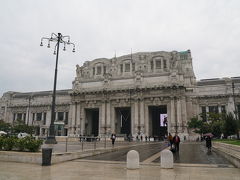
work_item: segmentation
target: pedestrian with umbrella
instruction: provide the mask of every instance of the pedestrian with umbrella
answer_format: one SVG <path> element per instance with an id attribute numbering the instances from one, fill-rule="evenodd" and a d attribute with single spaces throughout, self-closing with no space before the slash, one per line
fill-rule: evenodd
<path id="1" fill-rule="evenodd" d="M 202 135 L 206 137 L 205 139 L 206 141 L 206 147 L 207 147 L 209 152 L 211 152 L 212 143 L 211 138 L 212 137 L 213 137 L 212 133 L 209 133 Z"/>

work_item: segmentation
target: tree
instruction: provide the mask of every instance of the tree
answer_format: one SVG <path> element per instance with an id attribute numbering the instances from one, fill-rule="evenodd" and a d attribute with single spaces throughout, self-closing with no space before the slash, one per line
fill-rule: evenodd
<path id="1" fill-rule="evenodd" d="M 212 133 L 215 137 L 220 137 L 222 133 L 226 136 L 225 137 L 229 136 L 230 135 L 234 135 L 238 133 L 238 123 L 236 119 L 234 117 L 232 113 L 224 114 L 226 113 L 220 114 L 222 113 L 213 113 L 209 112 L 211 113 L 207 113 L 207 121 L 203 122 L 202 120 L 198 120 L 198 118 L 197 117 L 193 117 L 188 123 L 188 127 L 194 129 L 194 132 L 202 134 L 208 133 Z"/>
<path id="2" fill-rule="evenodd" d="M 203 121 L 202 120 L 198 120 L 198 117 L 192 117 L 194 118 L 190 118 L 192 119 L 187 123 L 189 128 L 193 128 L 195 133 L 200 133 L 201 134 L 203 130 Z"/>
<path id="3" fill-rule="evenodd" d="M 30 126 L 25 124 L 24 121 L 20 120 L 18 120 L 14 123 L 12 131 L 17 134 L 18 133 L 24 132 L 32 135 L 32 133 L 33 135 L 35 131 L 35 127 L 34 126 Z"/>
<path id="4" fill-rule="evenodd" d="M 0 120 L 0 131 L 4 131 L 8 133 L 9 132 L 11 131 L 11 124 L 7 123 L 2 120 Z"/>
<path id="5" fill-rule="evenodd" d="M 238 126 L 237 121 L 234 117 L 232 113 L 228 113 L 230 114 L 226 114 L 225 118 L 223 131 L 225 136 L 233 135 L 238 133 Z"/>

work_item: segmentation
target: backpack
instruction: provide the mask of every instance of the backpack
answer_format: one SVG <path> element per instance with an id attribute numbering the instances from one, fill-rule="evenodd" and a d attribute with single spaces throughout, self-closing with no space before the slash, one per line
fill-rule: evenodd
<path id="1" fill-rule="evenodd" d="M 175 142 L 179 143 L 177 142 L 180 142 L 180 140 L 178 136 L 176 136 L 175 141 Z"/>

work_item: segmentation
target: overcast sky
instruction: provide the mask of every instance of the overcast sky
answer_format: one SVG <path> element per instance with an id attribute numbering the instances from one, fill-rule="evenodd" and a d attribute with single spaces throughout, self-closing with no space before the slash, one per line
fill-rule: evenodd
<path id="1" fill-rule="evenodd" d="M 103 57 L 112 58 L 116 52 L 117 56 L 128 54 L 132 51 L 135 52 L 184 50 L 191 49 L 195 74 L 198 79 L 240 76 L 240 0 L 234 0 L 122 0 L 20 0 L 6 0 L 1 2 L 0 11 L 0 96 L 7 91 L 13 91 L 26 92 L 33 91 L 52 90 L 55 61 L 55 57 L 53 54 L 53 47 L 48 50 L 46 42 L 44 47 L 39 47 L 41 37 L 45 36 L 49 37 L 52 32 L 56 33 L 60 32 L 64 35 L 71 35 L 71 41 L 76 44 L 76 52 L 72 53 L 70 48 L 66 51 L 60 51 L 59 58 L 58 80 L 57 89 L 67 89 L 72 87 L 72 82 L 75 76 L 75 68 L 76 64 L 82 65 L 84 61 Z"/>

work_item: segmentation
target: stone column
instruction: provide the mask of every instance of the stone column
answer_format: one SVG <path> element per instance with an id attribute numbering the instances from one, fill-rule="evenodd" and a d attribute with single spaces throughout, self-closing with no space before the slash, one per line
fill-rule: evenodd
<path id="1" fill-rule="evenodd" d="M 145 133 L 144 118 L 144 109 L 145 111 L 144 106 L 144 100 L 143 98 L 140 102 L 140 125 L 141 129 L 140 129 L 142 133 Z"/>
<path id="2" fill-rule="evenodd" d="M 173 96 L 171 99 L 171 113 L 169 114 L 171 114 L 170 118 L 171 118 L 169 122 L 170 124 L 171 122 L 171 128 L 172 126 L 171 133 L 175 132 L 176 128 L 177 127 L 173 127 L 177 125 L 176 123 L 175 116 L 175 101 Z"/>
<path id="3" fill-rule="evenodd" d="M 131 133 L 132 135 L 135 134 L 135 114 L 134 111 L 135 113 L 134 103 L 131 103 Z"/>
<path id="4" fill-rule="evenodd" d="M 102 102 L 101 111 L 101 128 L 104 135 L 106 132 L 105 133 L 106 129 L 106 114 L 105 101 Z"/>
<path id="5" fill-rule="evenodd" d="M 177 120 L 178 132 L 181 132 L 182 130 L 182 120 L 181 116 L 182 114 L 181 109 L 182 111 L 181 106 L 181 101 L 179 97 L 177 100 Z"/>
<path id="6" fill-rule="evenodd" d="M 167 105 L 167 117 L 168 125 L 167 129 L 168 133 L 171 133 L 171 128 L 172 130 L 171 126 L 172 128 L 171 119 L 171 103 L 170 101 Z"/>
<path id="7" fill-rule="evenodd" d="M 58 112 L 56 110 L 55 115 L 55 121 L 58 121 Z"/>
<path id="8" fill-rule="evenodd" d="M 148 105 L 145 104 L 144 108 L 145 110 L 145 135 L 149 136 L 149 114 Z"/>
<path id="9" fill-rule="evenodd" d="M 206 105 L 206 113 L 210 112 L 209 111 L 209 107 L 210 106 Z"/>
<path id="10" fill-rule="evenodd" d="M 219 104 L 218 108 L 218 112 L 221 113 L 222 111 L 221 110 L 221 106 Z"/>
<path id="11" fill-rule="evenodd" d="M 234 104 L 234 100 L 232 96 L 230 96 L 228 100 L 227 107 L 226 109 L 227 113 L 232 113 L 235 117 L 235 112 L 234 114 L 235 109 Z"/>
<path id="12" fill-rule="evenodd" d="M 139 110 L 138 106 L 139 106 L 137 98 L 134 103 L 134 128 L 135 126 L 134 134 L 137 133 L 138 133 L 139 119 Z"/>
<path id="13" fill-rule="evenodd" d="M 77 112 L 76 113 L 76 126 L 77 128 L 76 133 L 79 134 L 80 134 L 80 112 L 81 106 L 79 102 L 76 107 Z"/>
<path id="14" fill-rule="evenodd" d="M 82 105 L 80 108 L 80 129 L 81 135 L 85 135 L 85 121 L 86 117 L 85 114 L 85 110 Z"/>
<path id="15" fill-rule="evenodd" d="M 51 110 L 49 110 L 45 113 L 47 113 L 46 118 L 46 126 L 48 126 L 49 128 L 51 121 Z M 33 116 L 32 118 L 32 113 L 30 113 L 29 116 L 29 125 L 31 123 Z"/>
<path id="16" fill-rule="evenodd" d="M 183 131 L 187 133 L 187 128 L 184 127 L 187 127 L 187 115 L 186 102 L 186 98 L 184 97 L 183 96 L 181 100 L 182 108 L 181 106 L 182 112 L 181 110 L 182 116 L 181 115 L 182 119 L 182 123 Z"/>
<path id="17" fill-rule="evenodd" d="M 27 107 L 27 110 L 26 110 L 26 119 L 25 119 L 25 124 L 28 124 L 30 119 L 30 111 L 29 110 L 31 110 L 29 109 L 29 106 Z M 29 117 L 28 117 L 28 114 L 29 114 Z M 6 109 L 6 107 L 5 108 Z M 29 119 L 28 118 L 29 118 Z"/>
<path id="18" fill-rule="evenodd" d="M 111 125 L 111 132 L 117 133 L 115 131 L 115 120 L 116 122 L 115 117 L 116 119 L 115 114 L 115 110 L 114 106 L 112 106 L 110 107 L 111 113 L 111 123 L 110 121 Z"/>
<path id="19" fill-rule="evenodd" d="M 30 123 L 30 125 L 33 125 L 34 123 L 35 120 L 36 122 L 36 112 L 32 113 L 31 114 L 31 118 L 32 116 Z M 50 125 L 51 119 L 51 113 L 50 111 L 49 125 Z M 15 115 L 14 123 L 15 122 L 16 122 L 17 115 Z M 34 119 L 34 120 L 33 121 L 33 119 Z"/>
<path id="20" fill-rule="evenodd" d="M 112 133 L 111 128 L 111 107 L 110 109 L 111 105 L 110 107 L 110 101 L 109 101 L 107 102 L 106 103 L 106 112 L 105 110 L 106 114 L 106 121 L 107 131 L 108 133 Z"/>
<path id="21" fill-rule="evenodd" d="M 40 126 L 39 132 L 39 136 L 42 136 L 42 128 Z"/>
<path id="22" fill-rule="evenodd" d="M 75 102 L 71 105 L 72 111 L 71 126 L 71 134 L 74 134 L 75 132 L 76 118 L 77 111 L 76 110 L 76 103 Z"/>

